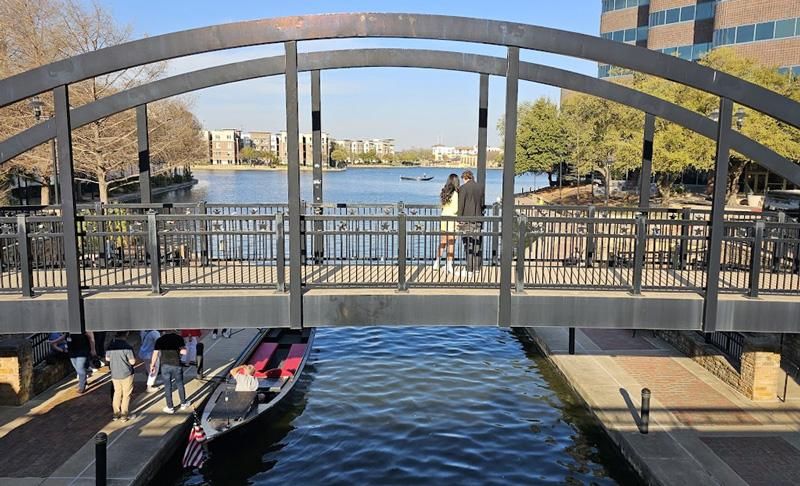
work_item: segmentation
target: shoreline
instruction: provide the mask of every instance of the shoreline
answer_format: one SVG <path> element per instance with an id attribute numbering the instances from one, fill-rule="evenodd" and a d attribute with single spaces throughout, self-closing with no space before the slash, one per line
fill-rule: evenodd
<path id="1" fill-rule="evenodd" d="M 341 172 L 352 169 L 451 169 L 455 170 L 470 169 L 475 169 L 475 167 L 467 166 L 427 165 L 412 166 L 396 165 L 374 164 L 360 164 L 356 165 L 350 165 L 345 168 L 330 168 L 324 167 L 322 172 Z M 197 165 L 191 167 L 192 171 L 274 171 L 284 171 L 288 170 L 286 165 L 281 165 L 276 167 L 260 166 L 238 165 Z M 314 169 L 309 166 L 300 166 L 301 172 L 310 172 Z M 501 167 L 487 167 L 487 170 L 501 170 Z"/>

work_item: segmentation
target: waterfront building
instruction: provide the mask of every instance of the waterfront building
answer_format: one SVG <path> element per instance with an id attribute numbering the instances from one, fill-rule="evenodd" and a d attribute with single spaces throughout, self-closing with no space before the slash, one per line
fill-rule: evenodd
<path id="1" fill-rule="evenodd" d="M 266 152 L 272 152 L 272 133 L 263 131 L 250 131 L 249 133 L 244 135 L 243 138 L 250 141 L 250 146 L 255 150 Z"/>
<path id="2" fill-rule="evenodd" d="M 333 146 L 337 148 L 341 148 L 350 154 L 355 160 L 359 159 L 359 155 L 374 153 L 381 159 L 389 158 L 395 154 L 395 139 L 375 139 L 342 139 L 333 141 Z"/>
<path id="3" fill-rule="evenodd" d="M 462 165 L 468 165 L 473 166 L 477 165 L 477 158 L 478 150 L 477 146 L 465 147 L 448 146 L 437 144 L 432 147 L 431 150 L 435 162 L 453 162 Z M 487 156 L 501 152 L 501 149 L 497 147 L 487 147 Z"/>
<path id="4" fill-rule="evenodd" d="M 220 130 L 205 130 L 201 132 L 201 138 L 206 145 L 207 161 L 213 165 L 235 165 L 240 163 L 239 153 L 242 146 L 242 139 L 240 130 L 232 129 L 224 129 Z"/>
<path id="5" fill-rule="evenodd" d="M 792 0 L 602 0 L 602 11 L 600 25 L 600 35 L 604 38 L 648 48 L 689 60 L 697 60 L 711 50 L 722 47 L 730 47 L 739 54 L 771 66 L 788 75 L 800 76 L 800 2 Z M 598 76 L 602 78 L 628 75 L 624 70 L 615 69 L 610 65 L 599 64 Z"/>

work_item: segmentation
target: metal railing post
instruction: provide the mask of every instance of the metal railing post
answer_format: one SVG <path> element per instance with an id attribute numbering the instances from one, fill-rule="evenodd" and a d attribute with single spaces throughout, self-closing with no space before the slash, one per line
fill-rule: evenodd
<path id="1" fill-rule="evenodd" d="M 634 258 L 634 267 L 632 292 L 635 296 L 641 294 L 645 254 L 647 241 L 646 238 L 646 217 L 643 213 L 636 216 L 636 240 Z"/>
<path id="2" fill-rule="evenodd" d="M 596 249 L 596 240 L 594 219 L 596 216 L 596 208 L 593 204 L 588 207 L 588 212 L 587 216 L 589 220 L 587 224 L 586 251 L 586 267 L 589 268 L 593 266 L 593 262 Z"/>
<path id="3" fill-rule="evenodd" d="M 200 248 L 201 266 L 209 266 L 209 240 L 210 236 L 207 234 L 208 230 L 208 221 L 206 218 L 207 212 L 206 201 L 202 201 L 198 203 L 196 211 L 198 215 L 202 216 L 200 223 L 200 228 L 202 232 L 200 236 Z"/>
<path id="4" fill-rule="evenodd" d="M 398 291 L 407 291 L 408 287 L 406 279 L 407 249 L 407 221 L 405 211 L 398 213 Z"/>
<path id="5" fill-rule="evenodd" d="M 26 297 L 33 297 L 33 289 L 31 249 L 30 239 L 28 238 L 27 217 L 25 214 L 17 214 L 17 229 L 18 249 L 21 273 L 22 296 Z"/>
<path id="6" fill-rule="evenodd" d="M 763 240 L 765 225 L 764 221 L 757 221 L 755 225 L 755 232 L 751 249 L 751 255 L 749 279 L 749 289 L 748 296 L 754 298 L 758 297 L 759 289 L 759 284 L 761 269 L 761 252 Z"/>
<path id="7" fill-rule="evenodd" d="M 150 261 L 151 283 L 151 289 L 153 294 L 161 294 L 161 285 L 160 274 L 161 266 L 160 249 L 158 237 L 157 222 L 157 213 L 151 209 L 147 214 L 148 228 L 148 238 L 147 251 Z"/>
<path id="8" fill-rule="evenodd" d="M 685 223 L 681 225 L 681 239 L 679 243 L 680 246 L 679 251 L 679 270 L 684 270 L 688 260 L 689 240 L 689 236 L 691 235 L 690 226 L 687 222 L 691 221 L 691 208 L 683 208 L 681 211 L 681 220 Z"/>
<path id="9" fill-rule="evenodd" d="M 516 253 L 515 291 L 519 293 L 524 291 L 525 279 L 525 259 L 527 231 L 528 221 L 526 215 L 520 215 L 517 217 L 518 225 L 518 229 Z"/>
<path id="10" fill-rule="evenodd" d="M 283 212 L 277 212 L 275 215 L 276 241 L 277 288 L 275 289 L 279 292 L 285 292 L 286 288 L 285 283 L 285 237 L 284 214 Z"/>
<path id="11" fill-rule="evenodd" d="M 103 233 L 105 232 L 105 223 L 100 220 L 96 221 L 99 242 L 98 257 L 100 266 L 103 268 L 107 266 L 107 258 L 108 256 L 106 252 L 107 248 L 107 241 L 106 237 Z M 98 201 L 94 203 L 94 212 L 96 216 L 100 216 L 104 215 L 104 208 L 103 203 Z"/>
<path id="12" fill-rule="evenodd" d="M 499 252 L 498 254 L 499 240 L 499 222 L 495 219 L 492 224 L 492 234 L 491 263 L 494 267 L 498 265 L 498 260 Z M 492 204 L 492 216 L 496 218 L 500 215 L 501 208 L 499 203 L 496 202 Z"/>
<path id="13" fill-rule="evenodd" d="M 307 237 L 305 215 L 306 217 L 308 206 L 306 200 L 301 200 L 300 207 L 300 244 L 301 242 L 300 251 L 300 255 L 302 264 L 305 265 L 308 263 Z"/>
<path id="14" fill-rule="evenodd" d="M 777 228 L 777 240 L 775 243 L 771 268 L 774 273 L 780 272 L 781 263 L 785 253 L 785 246 L 784 241 L 785 233 L 783 228 Z M 783 211 L 779 211 L 777 217 L 777 221 L 780 225 L 786 223 L 786 215 Z"/>

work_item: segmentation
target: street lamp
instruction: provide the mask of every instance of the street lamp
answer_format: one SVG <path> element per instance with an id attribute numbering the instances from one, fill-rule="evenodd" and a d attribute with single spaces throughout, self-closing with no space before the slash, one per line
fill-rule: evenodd
<path id="1" fill-rule="evenodd" d="M 615 159 L 610 154 L 604 162 L 604 167 L 605 171 L 604 175 L 605 183 L 605 204 L 607 208 L 609 206 L 609 202 L 611 175 L 611 166 Z"/>
<path id="2" fill-rule="evenodd" d="M 741 130 L 742 126 L 747 115 L 743 107 L 739 107 L 739 109 L 734 113 L 734 117 L 737 129 Z M 716 122 L 719 122 L 719 109 L 715 109 L 709 114 L 709 118 Z"/>
<path id="3" fill-rule="evenodd" d="M 52 180 L 54 191 L 55 204 L 59 204 L 60 200 L 58 177 L 58 172 L 56 151 L 55 138 L 50 139 L 52 161 L 53 165 L 53 173 Z M 35 119 L 38 124 L 41 121 L 43 113 L 43 109 L 44 104 L 38 96 L 34 96 L 28 104 L 32 108 Z M 44 118 L 49 120 L 49 117 Z"/>
<path id="4" fill-rule="evenodd" d="M 739 108 L 734 115 L 735 117 L 735 122 L 738 130 L 741 130 L 745 119 L 747 115 L 743 107 L 739 107 Z"/>

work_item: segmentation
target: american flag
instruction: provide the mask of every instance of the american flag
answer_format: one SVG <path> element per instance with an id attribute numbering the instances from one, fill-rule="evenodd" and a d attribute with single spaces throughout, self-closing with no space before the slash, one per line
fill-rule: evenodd
<path id="1" fill-rule="evenodd" d="M 201 468 L 207 458 L 207 454 L 205 448 L 205 442 L 206 438 L 204 430 L 198 422 L 195 422 L 190 432 L 188 444 L 184 454 L 182 463 L 184 468 Z"/>

